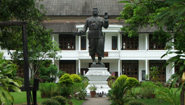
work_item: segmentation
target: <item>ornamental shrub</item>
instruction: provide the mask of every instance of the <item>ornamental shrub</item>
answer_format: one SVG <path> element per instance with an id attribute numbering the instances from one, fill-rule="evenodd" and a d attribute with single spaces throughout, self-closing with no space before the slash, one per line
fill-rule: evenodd
<path id="1" fill-rule="evenodd" d="M 131 88 L 135 86 L 139 85 L 139 81 L 135 78 L 131 77 L 128 77 L 126 81 L 127 81 L 126 84 L 129 88 Z"/>
<path id="2" fill-rule="evenodd" d="M 57 101 L 61 104 L 59 105 L 65 105 L 66 103 L 66 98 L 62 96 L 54 96 L 56 97 L 52 97 L 52 99 Z"/>
<path id="3" fill-rule="evenodd" d="M 121 75 L 121 76 L 117 78 L 115 82 L 122 81 L 127 79 L 127 76 L 125 75 Z"/>
<path id="4" fill-rule="evenodd" d="M 71 74 L 66 74 L 68 73 L 64 74 L 59 80 L 59 83 L 62 84 L 63 84 L 67 86 L 69 86 L 73 84 L 73 81 L 70 75 Z"/>
<path id="5" fill-rule="evenodd" d="M 149 87 L 143 87 L 140 91 L 141 94 L 139 95 L 143 98 L 147 98 L 148 99 L 152 97 L 149 95 L 154 94 L 155 90 L 155 88 Z"/>
<path id="6" fill-rule="evenodd" d="M 111 100 L 111 105 L 124 105 L 127 101 L 128 103 L 129 99 L 126 95 L 127 89 L 128 91 L 128 86 L 126 84 L 126 79 L 123 79 L 123 81 L 120 80 L 114 83 L 114 84 L 111 88 L 108 93 L 108 96 Z"/>
<path id="7" fill-rule="evenodd" d="M 60 95 L 66 98 L 69 98 L 72 92 L 72 90 L 71 86 L 69 86 L 61 85 L 60 83 L 59 87 L 60 85 L 59 91 Z"/>
<path id="8" fill-rule="evenodd" d="M 40 84 L 39 89 L 41 93 L 41 96 L 45 97 L 49 97 L 48 98 L 59 94 L 58 89 L 59 89 L 57 84 L 55 83 L 49 83 L 45 82 L 47 83 L 40 83 L 39 86 Z"/>
<path id="9" fill-rule="evenodd" d="M 77 82 L 78 83 L 82 82 L 82 80 L 79 75 L 75 74 L 71 74 L 71 77 L 74 83 Z"/>
<path id="10" fill-rule="evenodd" d="M 61 105 L 57 100 L 49 99 L 47 101 L 46 99 L 43 103 L 42 101 L 42 105 Z"/>

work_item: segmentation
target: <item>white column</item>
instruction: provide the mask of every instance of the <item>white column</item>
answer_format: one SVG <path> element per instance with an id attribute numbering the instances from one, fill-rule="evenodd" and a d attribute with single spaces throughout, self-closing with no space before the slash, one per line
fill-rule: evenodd
<path id="1" fill-rule="evenodd" d="M 145 34 L 145 50 L 148 50 L 148 34 Z"/>
<path id="2" fill-rule="evenodd" d="M 29 65 L 30 66 L 29 71 L 29 77 L 30 79 L 33 75 L 34 74 L 33 65 L 31 62 Z"/>
<path id="3" fill-rule="evenodd" d="M 175 65 L 176 64 L 172 63 L 173 68 L 172 66 L 172 72 L 171 73 L 172 75 L 175 74 Z"/>
<path id="4" fill-rule="evenodd" d="M 175 50 L 174 46 L 172 46 L 172 49 Z M 174 41 L 174 37 L 172 40 L 172 44 Z M 173 35 L 172 35 L 173 37 L 175 36 Z"/>
<path id="5" fill-rule="evenodd" d="M 78 60 L 78 70 L 79 68 L 78 73 L 82 74 L 81 73 L 81 62 L 82 61 Z"/>
<path id="6" fill-rule="evenodd" d="M 149 64 L 148 66 L 148 60 L 146 58 L 145 63 L 145 65 L 146 75 L 149 75 L 149 66 L 148 68 Z M 147 80 L 147 79 L 146 78 L 146 80 Z"/>
<path id="7" fill-rule="evenodd" d="M 120 77 L 120 60 L 118 60 L 118 77 Z"/>
<path id="8" fill-rule="evenodd" d="M 79 36 L 79 52 L 81 49 L 81 36 Z"/>
<path id="9" fill-rule="evenodd" d="M 121 40 L 120 33 L 118 33 L 118 50 L 119 52 L 121 48 L 120 47 L 121 42 L 120 44 L 121 41 L 119 40 Z"/>
<path id="10" fill-rule="evenodd" d="M 52 59 L 52 63 L 54 66 L 54 59 Z"/>
<path id="11" fill-rule="evenodd" d="M 53 48 L 54 48 L 54 34 L 52 34 Z M 52 60 L 52 64 L 54 65 L 54 57 Z"/>

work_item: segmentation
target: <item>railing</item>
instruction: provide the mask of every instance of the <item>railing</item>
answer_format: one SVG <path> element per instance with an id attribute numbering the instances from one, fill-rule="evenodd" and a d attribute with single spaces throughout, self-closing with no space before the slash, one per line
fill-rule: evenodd
<path id="1" fill-rule="evenodd" d="M 135 59 L 161 59 L 161 58 L 162 55 L 166 53 L 166 50 L 119 50 L 121 51 L 115 50 L 105 50 L 105 51 L 107 55 L 103 58 L 108 59 L 126 59 L 130 60 Z M 58 53 L 57 56 L 61 56 L 60 60 L 64 59 L 68 60 L 73 59 L 73 60 L 82 59 L 91 59 L 89 55 L 89 54 L 88 50 L 64 50 L 56 52 Z M 11 56 L 7 50 L 1 50 L 1 52 L 4 52 L 4 58 L 8 60 L 11 60 Z M 168 55 L 163 58 L 162 59 L 168 59 L 173 56 L 175 55 L 173 54 L 169 55 Z M 10 52 L 12 53 L 16 50 L 12 50 Z"/>

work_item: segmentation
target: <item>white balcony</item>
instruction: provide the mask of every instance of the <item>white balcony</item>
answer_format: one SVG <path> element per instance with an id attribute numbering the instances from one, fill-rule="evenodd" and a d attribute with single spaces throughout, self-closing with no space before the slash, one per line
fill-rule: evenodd
<path id="1" fill-rule="evenodd" d="M 161 59 L 166 60 L 174 56 L 175 56 L 175 54 L 171 54 L 166 56 L 162 58 L 160 57 L 167 52 L 165 51 L 167 50 L 119 50 L 121 51 L 117 50 L 106 50 L 104 51 L 108 53 L 107 55 L 109 56 L 105 56 L 104 59 L 112 59 L 129 60 L 147 60 L 145 59 L 150 60 L 159 60 Z M 91 56 L 90 58 L 88 50 L 61 50 L 63 51 L 58 51 L 57 57 L 58 56 L 60 56 L 60 60 L 70 60 L 87 59 L 91 59 Z M 11 60 L 11 56 L 8 52 L 7 50 L 1 50 L 1 52 L 4 52 L 4 56 L 3 57 L 8 60 Z M 15 51 L 13 50 L 9 51 L 12 53 Z M 48 57 L 47 59 L 49 59 Z"/>
<path id="2" fill-rule="evenodd" d="M 168 55 L 162 58 L 161 57 L 162 55 L 166 53 L 167 50 L 124 50 L 120 51 L 120 59 L 123 60 L 125 59 L 130 60 L 135 60 L 133 59 L 140 60 L 144 60 L 146 59 L 151 60 L 156 60 L 154 59 L 159 60 L 161 59 L 166 60 L 172 57 L 173 55 L 174 57 L 174 54 Z"/>

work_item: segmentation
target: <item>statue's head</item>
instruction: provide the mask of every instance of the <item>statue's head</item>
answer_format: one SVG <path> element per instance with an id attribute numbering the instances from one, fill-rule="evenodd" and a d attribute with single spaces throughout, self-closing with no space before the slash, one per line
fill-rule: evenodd
<path id="1" fill-rule="evenodd" d="M 92 14 L 94 15 L 92 16 L 98 16 L 98 8 L 93 8 Z"/>

